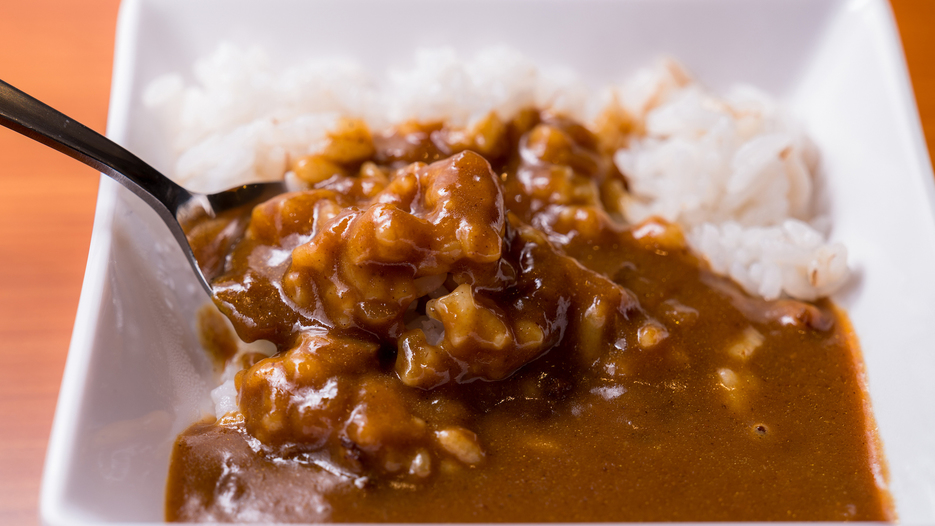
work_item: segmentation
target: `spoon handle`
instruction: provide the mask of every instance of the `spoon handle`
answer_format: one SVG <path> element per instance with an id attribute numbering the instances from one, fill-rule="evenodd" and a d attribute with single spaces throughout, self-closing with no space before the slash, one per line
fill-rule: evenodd
<path id="1" fill-rule="evenodd" d="M 122 147 L 91 129 L 72 119 L 5 82 L 0 79 L 0 124 L 70 156 L 106 174 L 133 192 L 154 208 L 176 235 L 181 234 L 176 218 L 178 208 L 192 197 L 191 193 L 167 178 L 149 165 Z"/>

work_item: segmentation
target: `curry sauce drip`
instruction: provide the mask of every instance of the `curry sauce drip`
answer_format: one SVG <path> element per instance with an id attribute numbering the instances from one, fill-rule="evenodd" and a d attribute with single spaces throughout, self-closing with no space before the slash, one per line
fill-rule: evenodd
<path id="1" fill-rule="evenodd" d="M 469 129 L 450 129 L 442 124 L 408 124 L 376 137 L 357 121 L 343 122 L 321 153 L 296 161 L 293 172 L 306 188 L 257 205 L 248 217 L 229 219 L 242 235 L 219 242 L 201 234 L 196 250 L 216 251 L 215 301 L 244 341 L 270 340 L 278 351 L 270 358 L 247 360 L 235 379 L 240 410 L 190 428 L 176 441 L 167 490 L 168 520 L 362 522 L 712 520 L 879 520 L 891 518 L 891 506 L 871 463 L 873 441 L 850 337 L 829 302 L 766 301 L 749 297 L 727 279 L 714 275 L 689 249 L 679 227 L 654 219 L 632 226 L 619 221 L 626 181 L 610 160 L 616 137 L 598 136 L 571 120 L 530 110 L 505 123 L 492 114 Z M 234 231 L 214 222 L 203 231 Z"/>

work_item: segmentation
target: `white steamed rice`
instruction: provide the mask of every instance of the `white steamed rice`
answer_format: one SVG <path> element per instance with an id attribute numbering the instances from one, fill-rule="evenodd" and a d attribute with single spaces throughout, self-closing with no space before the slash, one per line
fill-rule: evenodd
<path id="1" fill-rule="evenodd" d="M 638 72 L 622 84 L 592 91 L 569 70 L 540 68 L 514 49 L 490 48 L 464 60 L 449 49 L 419 50 L 412 69 L 386 72 L 381 78 L 372 76 L 355 64 L 337 61 L 312 62 L 282 71 L 273 71 L 263 52 L 224 45 L 194 67 L 195 84 L 188 85 L 178 73 L 156 79 L 144 94 L 144 102 L 162 117 L 177 159 L 172 176 L 182 185 L 195 191 L 214 192 L 248 182 L 283 178 L 291 160 L 317 151 L 340 116 L 362 118 L 375 130 L 408 120 L 444 120 L 453 126 L 469 126 L 492 111 L 505 120 L 526 106 L 550 107 L 588 124 L 608 105 L 617 104 L 633 119 L 639 134 L 613 158 L 631 187 L 624 206 L 626 219 L 634 223 L 656 215 L 682 225 L 693 248 L 706 257 L 715 271 L 732 277 L 750 293 L 771 299 L 784 295 L 809 300 L 835 292 L 848 277 L 846 249 L 839 243 L 829 243 L 820 227 L 824 219 L 812 214 L 818 157 L 813 146 L 771 97 L 749 86 L 739 86 L 720 97 L 699 86 L 676 62 L 667 59 Z"/>

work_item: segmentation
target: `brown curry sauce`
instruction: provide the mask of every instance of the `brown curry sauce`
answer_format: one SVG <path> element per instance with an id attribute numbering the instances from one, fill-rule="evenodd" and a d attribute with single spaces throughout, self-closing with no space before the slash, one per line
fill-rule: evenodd
<path id="1" fill-rule="evenodd" d="M 892 520 L 893 516 L 861 374 L 860 358 L 848 325 L 829 302 L 767 301 L 751 298 L 730 281 L 715 275 L 689 250 L 679 228 L 656 219 L 626 227 L 617 218 L 625 182 L 609 158 L 625 135 L 618 125 L 593 133 L 572 121 L 529 110 L 505 124 L 492 115 L 467 132 L 438 125 L 407 125 L 375 138 L 360 124 L 347 120 L 321 154 L 298 161 L 293 170 L 309 189 L 277 197 L 254 208 L 249 217 L 225 218 L 195 226 L 190 236 L 197 251 L 213 253 L 214 299 L 244 340 L 270 339 L 279 350 L 273 357 L 248 356 L 236 380 L 240 411 L 192 427 L 177 439 L 170 468 L 165 514 L 171 521 L 460 522 L 783 520 Z"/>

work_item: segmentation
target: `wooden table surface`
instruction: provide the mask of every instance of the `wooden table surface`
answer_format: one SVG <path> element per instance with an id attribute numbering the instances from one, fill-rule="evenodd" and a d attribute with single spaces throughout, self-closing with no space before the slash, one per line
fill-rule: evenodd
<path id="1" fill-rule="evenodd" d="M 89 245 L 98 181 L 97 172 L 6 129 L 0 129 L 0 360 L 0 523 L 8 526 L 38 524 L 37 506 L 42 466 L 78 300 Z M 0 77 L 95 129 L 105 130 L 118 0 L 5 0 L 0 8 Z M 935 24 L 935 0 L 893 0 L 930 153 L 935 151 Z"/>

